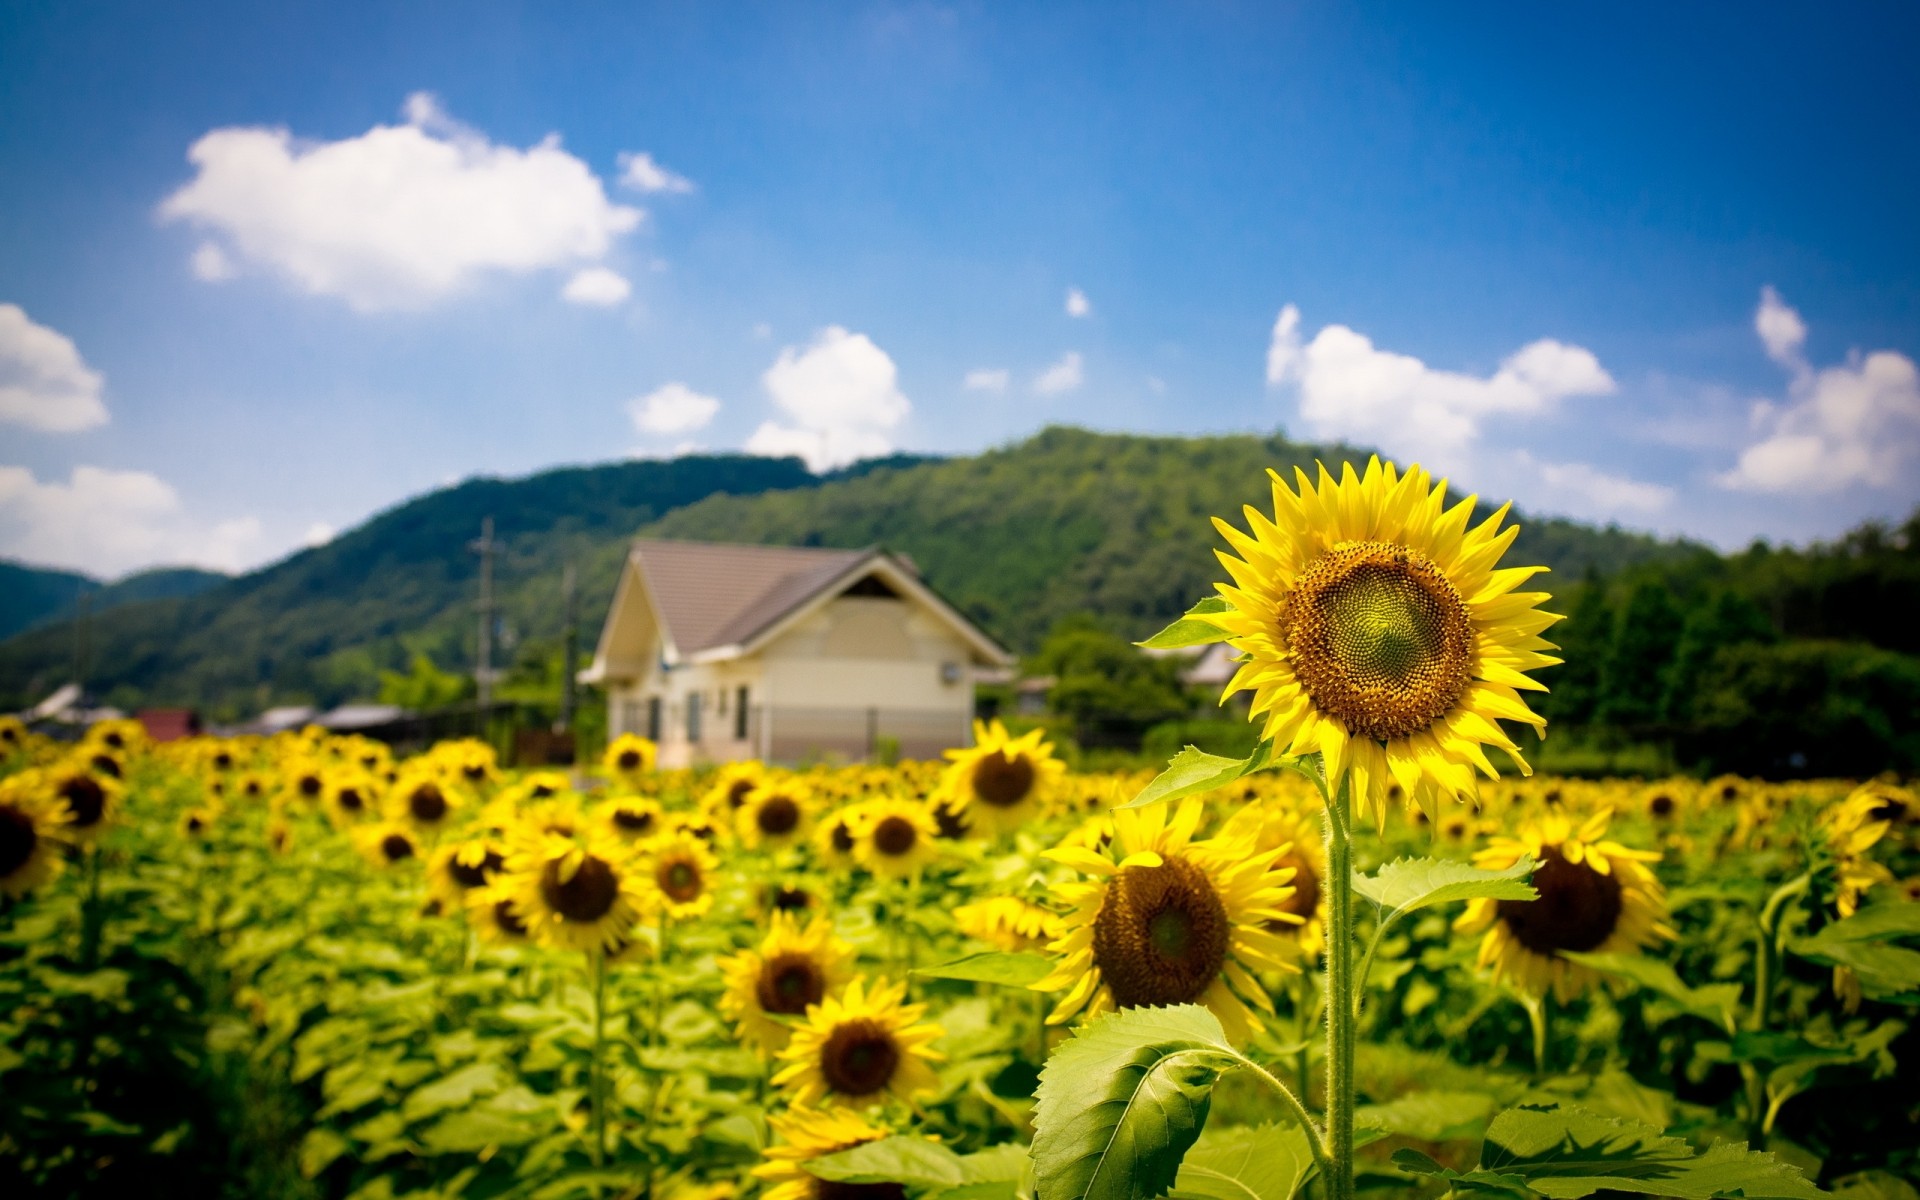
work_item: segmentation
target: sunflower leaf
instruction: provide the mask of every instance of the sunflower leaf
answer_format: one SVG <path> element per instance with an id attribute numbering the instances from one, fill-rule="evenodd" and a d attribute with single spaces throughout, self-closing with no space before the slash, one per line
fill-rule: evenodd
<path id="1" fill-rule="evenodd" d="M 1824 927 L 1817 934 L 1788 942 L 1788 949 L 1798 956 L 1829 965 L 1853 970 L 1867 995 L 1882 999 L 1920 988 L 1920 952 L 1892 943 L 1898 939 L 1920 937 L 1920 904 L 1900 902 L 1865 908 L 1852 916 Z"/>
<path id="2" fill-rule="evenodd" d="M 1169 1200 L 1292 1200 L 1316 1169 L 1307 1133 L 1295 1124 L 1227 1127 L 1207 1128 L 1182 1162 Z"/>
<path id="3" fill-rule="evenodd" d="M 890 1136 L 835 1153 L 807 1160 L 806 1171 L 820 1179 L 855 1184 L 897 1183 L 919 1188 L 929 1187 L 952 1188 L 969 1181 L 960 1157 L 945 1146 L 918 1137 Z"/>
<path id="4" fill-rule="evenodd" d="M 1232 635 L 1204 619 L 1209 616 L 1229 611 L 1230 607 L 1222 597 L 1214 596 L 1201 599 L 1180 618 L 1146 640 L 1134 643 L 1140 647 L 1152 649 L 1171 649 L 1222 642 Z"/>
<path id="5" fill-rule="evenodd" d="M 1354 877 L 1354 890 L 1381 907 L 1387 923 L 1424 907 L 1468 899 L 1531 901 L 1537 898 L 1538 893 L 1527 881 L 1538 865 L 1533 859 L 1525 858 L 1502 870 L 1485 870 L 1457 861 L 1430 859 L 1400 859 L 1384 864 L 1373 874 Z"/>
<path id="6" fill-rule="evenodd" d="M 1556 1200 L 1573 1200 L 1604 1190 L 1697 1200 L 1737 1196 L 1752 1200 L 1813 1200 L 1830 1195 L 1809 1182 L 1797 1168 L 1738 1143 L 1717 1145 L 1700 1154 L 1688 1143 L 1642 1123 L 1605 1117 L 1574 1106 L 1555 1105 L 1512 1108 L 1496 1116 L 1488 1129 L 1477 1170 L 1462 1172 L 1444 1167 L 1420 1152 L 1402 1149 L 1393 1155 L 1394 1164 L 1411 1173 L 1442 1178 L 1456 1189 L 1538 1193 Z"/>
<path id="7" fill-rule="evenodd" d="M 1725 983 L 1693 987 L 1685 983 L 1668 962 L 1641 956 L 1560 951 L 1561 956 L 1579 964 L 1626 980 L 1677 1003 L 1686 1014 L 1717 1024 L 1730 1033 L 1735 1030 L 1742 989 L 1739 984 Z"/>
<path id="8" fill-rule="evenodd" d="M 1213 790 L 1274 763 L 1271 742 L 1262 742 L 1251 755 L 1243 759 L 1234 759 L 1208 754 L 1190 744 L 1171 759 L 1166 769 L 1121 808 L 1143 807 Z"/>
<path id="9" fill-rule="evenodd" d="M 1217 1019 L 1204 1006 L 1129 1009 L 1100 1018 L 1054 1052 L 1045 1065 L 1037 1091 L 1032 1148 L 1038 1200 L 1153 1200 L 1174 1185 L 1183 1157 L 1198 1138 L 1209 1110 L 1211 1089 L 1220 1075 L 1246 1062 L 1228 1043 Z"/>
<path id="10" fill-rule="evenodd" d="M 948 962 L 914 969 L 911 974 L 919 977 L 958 980 L 1025 987 L 1045 977 L 1053 968 L 1053 961 L 1042 955 L 1031 953 L 983 952 L 965 956 Z"/>

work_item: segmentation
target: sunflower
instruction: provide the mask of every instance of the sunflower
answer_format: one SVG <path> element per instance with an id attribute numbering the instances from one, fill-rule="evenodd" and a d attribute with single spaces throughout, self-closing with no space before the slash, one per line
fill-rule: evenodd
<path id="1" fill-rule="evenodd" d="M 59 851 L 63 833 L 59 809 L 39 787 L 31 771 L 0 779 L 0 892 L 17 899 L 54 878 L 64 867 Z"/>
<path id="2" fill-rule="evenodd" d="M 374 818 L 378 787 L 371 775 L 358 768 L 335 768 L 326 775 L 325 799 L 327 814 L 336 825 L 348 827 Z"/>
<path id="3" fill-rule="evenodd" d="M 937 826 L 926 805 L 920 802 L 894 798 L 869 801 L 862 805 L 853 819 L 854 855 L 858 863 L 877 876 L 898 879 L 918 877 L 928 864 L 938 858 Z"/>
<path id="4" fill-rule="evenodd" d="M 147 749 L 151 743 L 145 727 L 137 718 L 118 718 L 97 722 L 87 730 L 83 743 L 88 746 L 100 746 L 117 755 L 129 755 L 139 753 Z"/>
<path id="5" fill-rule="evenodd" d="M 468 738 L 436 744 L 428 756 L 435 766 L 457 777 L 469 788 L 485 790 L 497 783 L 499 778 L 496 753 L 490 745 L 477 739 Z"/>
<path id="6" fill-rule="evenodd" d="M 522 915 L 513 893 L 506 880 L 496 878 L 493 882 L 468 892 L 465 903 L 469 923 L 482 941 L 501 946 L 525 945 L 531 941 L 531 931 L 528 922 Z"/>
<path id="7" fill-rule="evenodd" d="M 722 1014 L 736 1023 L 737 1037 L 754 1045 L 763 1055 L 772 1056 L 787 1046 L 792 1032 L 785 1018 L 798 1018 L 847 981 L 854 952 L 834 935 L 826 917 L 817 915 L 803 930 L 792 913 L 775 912 L 769 931 L 758 947 L 721 959 L 719 965 L 727 986 L 719 1002 Z"/>
<path id="8" fill-rule="evenodd" d="M 1843 800 L 1826 808 L 1819 817 L 1818 824 L 1826 852 L 1832 864 L 1832 892 L 1836 910 L 1843 919 L 1858 912 L 1861 898 L 1876 884 L 1891 884 L 1895 879 L 1887 867 L 1872 857 L 1870 852 L 1886 835 L 1891 827 L 1891 820 L 1880 815 L 1884 808 L 1885 800 L 1878 785 L 1870 782 L 1857 788 Z"/>
<path id="9" fill-rule="evenodd" d="M 804 840 L 813 801 L 811 794 L 798 780 L 767 780 L 752 790 L 735 816 L 736 830 L 743 843 L 752 848 L 774 850 L 787 847 Z"/>
<path id="10" fill-rule="evenodd" d="M 621 845 L 594 830 L 571 837 L 535 828 L 521 830 L 505 859 L 501 882 L 535 939 L 549 946 L 585 950 L 609 950 L 628 935 L 644 909 L 641 879 Z"/>
<path id="11" fill-rule="evenodd" d="M 1653 822 L 1663 825 L 1672 824 L 1687 813 L 1696 785 L 1683 779 L 1669 779 L 1642 788 L 1638 796 L 1640 810 Z"/>
<path id="12" fill-rule="evenodd" d="M 602 764 L 609 777 L 630 786 L 636 785 L 655 769 L 658 755 L 657 745 L 649 739 L 628 732 L 614 739 L 603 754 Z"/>
<path id="13" fill-rule="evenodd" d="M 605 800 L 594 809 L 593 814 L 609 832 L 619 839 L 632 843 L 641 843 L 662 833 L 666 827 L 665 814 L 659 802 L 637 795 L 618 795 Z"/>
<path id="14" fill-rule="evenodd" d="M 436 833 L 449 825 L 453 816 L 463 805 L 463 800 L 454 786 L 429 767 L 423 765 L 405 770 L 387 793 L 386 807 L 389 818 L 424 833 Z"/>
<path id="15" fill-rule="evenodd" d="M 117 816 L 123 789 L 118 780 L 92 772 L 84 760 L 70 760 L 46 773 L 43 783 L 49 797 L 59 808 L 63 839 L 82 845 L 92 845 L 112 827 Z"/>
<path id="16" fill-rule="evenodd" d="M 779 1059 L 784 1064 L 771 1079 L 774 1085 L 788 1089 L 795 1107 L 827 1103 L 867 1108 L 892 1097 L 905 1101 L 935 1089 L 938 1084 L 930 1064 L 945 1057 L 928 1046 L 945 1032 L 937 1025 L 919 1023 L 926 1006 L 905 1003 L 906 985 L 879 980 L 868 987 L 856 978 L 842 992 L 808 1008 Z"/>
<path id="17" fill-rule="evenodd" d="M 1537 609 L 1546 593 L 1514 591 L 1541 568 L 1495 568 L 1519 527 L 1500 528 L 1508 507 L 1469 529 L 1475 497 L 1445 508 L 1445 483 L 1434 486 L 1417 464 L 1403 475 L 1374 457 L 1361 477 L 1346 463 L 1338 482 L 1322 465 L 1317 488 L 1296 468 L 1298 493 L 1271 471 L 1274 520 L 1248 506 L 1249 535 L 1218 518 L 1214 524 L 1239 557 L 1217 555 L 1235 582 L 1216 586 L 1228 609 L 1208 617 L 1244 659 L 1222 696 L 1252 692 L 1251 714 L 1278 752 L 1297 756 L 1319 751 L 1330 786 L 1351 777 L 1357 808 L 1384 822 L 1386 789 L 1393 782 L 1430 814 L 1440 795 L 1469 799 L 1478 790 L 1473 770 L 1499 777 L 1483 748 L 1492 745 L 1510 754 L 1524 775 L 1532 771 L 1498 720 L 1523 721 L 1544 736 L 1545 721 L 1521 700 L 1519 690 L 1545 690 L 1524 672 L 1557 663 L 1541 633 L 1560 618 Z"/>
<path id="18" fill-rule="evenodd" d="M 690 833 L 676 830 L 651 844 L 641 865 L 644 887 L 653 907 L 669 920 L 688 920 L 704 914 L 713 904 L 713 877 L 719 863 L 705 843 Z"/>
<path id="19" fill-rule="evenodd" d="M 196 841 L 205 838 L 219 820 L 220 811 L 217 807 L 209 805 L 198 805 L 189 808 L 181 814 L 178 824 L 178 830 L 181 836 L 187 840 Z"/>
<path id="20" fill-rule="evenodd" d="M 30 734 L 25 724 L 16 717 L 9 715 L 0 715 L 0 759 L 10 758 L 25 751 Z"/>
<path id="21" fill-rule="evenodd" d="M 1267 921 L 1264 928 L 1290 943 L 1299 954 L 1310 960 L 1324 948 L 1328 900 L 1321 882 L 1326 876 L 1324 845 L 1316 819 L 1295 800 L 1259 800 L 1244 807 L 1228 821 L 1222 835 L 1229 839 L 1243 832 L 1250 834 L 1254 848 L 1260 852 L 1277 851 L 1276 870 L 1291 871 L 1291 894 L 1277 905 L 1286 917 Z M 1463 814 L 1449 814 L 1448 819 L 1466 820 Z"/>
<path id="22" fill-rule="evenodd" d="M 429 892 L 442 902 L 444 910 L 451 911 L 466 904 L 472 893 L 488 885 L 504 867 L 504 854 L 489 840 L 483 837 L 443 845 L 430 856 L 427 872 Z"/>
<path id="23" fill-rule="evenodd" d="M 1000 721 L 974 722 L 974 747 L 944 752 L 950 763 L 940 786 L 947 814 L 964 819 L 972 830 L 995 835 L 1016 831 L 1045 811 L 1067 768 L 1053 756 L 1051 744 L 1044 740 L 1045 730 L 1037 728 L 1015 739 Z"/>
<path id="24" fill-rule="evenodd" d="M 767 1187 L 762 1200 L 904 1200 L 906 1192 L 903 1184 L 852 1184 L 822 1180 L 804 1169 L 809 1161 L 890 1136 L 891 1131 L 843 1108 L 817 1109 L 797 1107 L 782 1115 L 769 1117 L 768 1124 L 781 1141 L 763 1151 L 766 1161 L 751 1171 Z"/>
<path id="25" fill-rule="evenodd" d="M 1049 910 L 1016 897 L 996 897 L 957 907 L 953 912 L 956 927 L 964 934 L 1009 953 L 1041 950 L 1052 938 L 1053 913 Z"/>
<path id="26" fill-rule="evenodd" d="M 327 786 L 326 769 L 320 760 L 303 754 L 288 760 L 282 765 L 282 797 L 299 801 L 308 805 L 318 805 L 326 794 Z"/>
<path id="27" fill-rule="evenodd" d="M 864 804 L 855 803 L 841 807 L 817 823 L 811 840 L 817 863 L 830 870 L 847 872 L 856 865 L 856 826 Z"/>
<path id="28" fill-rule="evenodd" d="M 396 867 L 420 858 L 421 849 L 416 834 L 399 822 L 382 822 L 358 826 L 350 832 L 357 850 L 373 865 L 384 868 Z"/>
<path id="29" fill-rule="evenodd" d="M 1561 811 L 1526 822 L 1515 836 L 1498 837 L 1472 859 L 1477 867 L 1504 870 L 1528 855 L 1540 864 L 1530 880 L 1539 897 L 1531 901 L 1474 899 L 1455 924 L 1463 933 L 1485 929 L 1478 964 L 1493 969 L 1495 977 L 1535 996 L 1550 992 L 1565 1003 L 1603 977 L 1561 956 L 1562 951 L 1619 954 L 1636 954 L 1658 940 L 1676 936 L 1666 924 L 1665 893 L 1646 864 L 1660 860 L 1657 852 L 1637 851 L 1605 838 L 1613 810 L 1603 808 L 1578 827 Z"/>
<path id="30" fill-rule="evenodd" d="M 704 794 L 701 801 L 702 808 L 717 820 L 731 822 L 735 813 L 744 805 L 748 796 L 767 776 L 766 770 L 759 762 L 750 760 L 723 765 L 714 776 L 714 781 Z"/>
<path id="31" fill-rule="evenodd" d="M 1287 941 L 1268 930 L 1268 922 L 1299 922 L 1284 906 L 1294 894 L 1289 873 L 1277 865 L 1283 850 L 1258 851 L 1248 826 L 1200 843 L 1192 840 L 1205 809 L 1197 796 L 1178 803 L 1115 811 L 1115 841 L 1108 855 L 1062 846 L 1044 854 L 1095 878 L 1055 885 L 1053 895 L 1070 905 L 1048 950 L 1061 958 L 1052 974 L 1032 985 L 1038 991 L 1067 991 L 1046 1020 L 1061 1024 L 1083 1010 L 1090 1019 L 1111 1009 L 1201 1003 L 1216 1014 L 1231 1040 L 1242 1041 L 1260 1024 L 1248 1005 L 1271 1012 L 1271 1002 L 1252 969 L 1295 970 Z"/>

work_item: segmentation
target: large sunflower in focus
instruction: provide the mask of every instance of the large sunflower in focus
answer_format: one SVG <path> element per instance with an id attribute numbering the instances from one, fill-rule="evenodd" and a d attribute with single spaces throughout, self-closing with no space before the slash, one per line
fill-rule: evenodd
<path id="1" fill-rule="evenodd" d="M 1067 767 L 1055 757 L 1040 728 L 1014 739 L 999 720 L 974 723 L 974 747 L 944 752 L 950 763 L 940 786 L 944 812 L 966 824 L 973 831 L 995 835 L 1014 832 L 1044 812 Z"/>
<path id="2" fill-rule="evenodd" d="M 1486 930 L 1479 954 L 1480 965 L 1492 967 L 1496 977 L 1536 996 L 1550 991 L 1564 1003 L 1601 978 L 1596 972 L 1560 956 L 1563 951 L 1630 955 L 1675 934 L 1666 924 L 1664 890 L 1645 864 L 1659 861 L 1659 853 L 1634 850 L 1605 838 L 1613 810 L 1604 808 L 1576 829 L 1568 815 L 1553 813 L 1525 824 L 1516 836 L 1498 837 L 1473 857 L 1476 867 L 1501 870 L 1530 855 L 1541 865 L 1529 880 L 1538 893 L 1536 901 L 1473 900 L 1455 924 L 1462 931 Z"/>
<path id="3" fill-rule="evenodd" d="M 1268 922 L 1300 923 L 1288 910 L 1291 872 L 1278 866 L 1284 847 L 1257 851 L 1253 828 L 1246 826 L 1201 843 L 1192 840 L 1205 809 L 1197 796 L 1182 802 L 1115 811 L 1115 838 L 1106 855 L 1075 847 L 1060 847 L 1045 853 L 1094 879 L 1054 885 L 1054 895 L 1071 905 L 1048 949 L 1062 958 L 1053 973 L 1031 986 L 1040 991 L 1067 991 L 1046 1020 L 1060 1024 L 1084 1010 L 1090 1019 L 1111 1009 L 1199 1003 L 1211 1009 L 1233 1041 L 1243 1041 L 1259 1022 L 1248 1006 L 1271 1012 L 1271 1000 L 1251 971 L 1255 969 L 1296 970 L 1288 940 L 1268 931 Z"/>
<path id="4" fill-rule="evenodd" d="M 1498 746 L 1531 772 L 1499 720 L 1522 721 L 1544 735 L 1545 721 L 1520 698 L 1520 690 L 1546 690 L 1525 672 L 1559 662 L 1540 634 L 1559 618 L 1538 608 L 1546 593 L 1515 591 L 1542 567 L 1497 568 L 1519 527 L 1500 528 L 1507 506 L 1469 528 L 1475 497 L 1446 508 L 1445 489 L 1416 464 L 1403 475 L 1374 457 L 1361 477 L 1346 463 L 1337 481 L 1322 465 L 1316 486 L 1296 468 L 1297 492 L 1272 471 L 1273 520 L 1247 506 L 1248 534 L 1217 518 L 1214 523 L 1239 557 L 1218 553 L 1234 583 L 1216 585 L 1229 610 L 1208 616 L 1245 659 L 1225 693 L 1252 692 L 1251 714 L 1281 754 L 1323 754 L 1327 780 L 1336 785 L 1350 773 L 1358 808 L 1384 821 L 1385 793 L 1393 782 L 1431 814 L 1438 796 L 1470 797 L 1477 789 L 1473 768 L 1497 779 L 1483 747 Z"/>
<path id="5" fill-rule="evenodd" d="M 546 945 L 583 950 L 611 950 L 622 943 L 644 909 L 639 877 L 628 861 L 625 849 L 597 832 L 571 838 L 550 832 L 527 829 L 507 856 L 501 883 L 513 900 L 514 907 L 534 938 Z"/>
<path id="6" fill-rule="evenodd" d="M 772 915 L 770 930 L 757 949 L 741 951 L 718 962 L 728 987 L 720 999 L 721 1013 L 735 1022 L 738 1036 L 769 1056 L 787 1047 L 792 1032 L 785 1018 L 798 1018 L 844 984 L 851 971 L 852 948 L 833 935 L 829 920 L 817 915 L 803 930 L 792 913 L 777 912 Z"/>
<path id="7" fill-rule="evenodd" d="M 809 1161 L 885 1138 L 891 1131 L 845 1109 L 794 1108 L 785 1114 L 768 1118 L 768 1124 L 780 1140 L 764 1152 L 765 1161 L 751 1172 L 767 1185 L 763 1200 L 904 1200 L 906 1188 L 898 1183 L 856 1184 L 823 1180 L 804 1169 Z"/>
<path id="8" fill-rule="evenodd" d="M 941 1027 L 920 1022 L 926 1006 L 905 1003 L 906 984 L 889 984 L 883 979 L 867 987 L 857 978 L 842 991 L 809 1008 L 779 1058 L 783 1065 L 771 1082 L 790 1091 L 795 1106 L 826 1104 L 868 1107 L 891 1097 L 907 1101 L 938 1086 L 930 1064 L 944 1057 L 928 1045 L 943 1035 Z"/>

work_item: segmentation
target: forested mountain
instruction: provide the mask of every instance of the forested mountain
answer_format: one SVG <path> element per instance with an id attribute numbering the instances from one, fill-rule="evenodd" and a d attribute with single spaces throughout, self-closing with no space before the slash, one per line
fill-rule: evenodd
<path id="1" fill-rule="evenodd" d="M 194 595 L 230 578 L 224 574 L 192 568 L 161 568 L 140 572 L 110 584 L 79 573 L 0 560 L 0 640 L 41 624 L 73 617 L 83 596 L 90 611 L 97 612 L 136 601 Z"/>
<path id="2" fill-rule="evenodd" d="M 494 573 L 505 638 L 497 660 L 549 676 L 561 626 L 560 581 L 564 562 L 577 564 L 586 644 L 599 628 L 630 535 L 849 546 L 879 543 L 910 555 L 936 587 L 1015 650 L 1030 652 L 1059 617 L 1083 611 L 1114 632 L 1141 638 L 1206 592 L 1218 574 L 1208 519 L 1267 496 L 1266 470 L 1358 453 L 1248 436 L 1193 438 L 1141 437 L 1054 427 L 1016 445 L 950 461 L 901 455 L 817 478 L 794 460 L 704 456 L 564 469 L 516 480 L 477 479 L 402 504 L 332 541 L 200 595 L 125 606 L 91 619 L 89 684 L 115 704 L 183 703 L 226 717 L 297 699 L 327 703 L 374 694 L 382 670 L 401 669 L 418 653 L 447 670 L 471 670 L 478 560 L 467 547 L 490 514 L 502 547 Z M 1527 521 L 1517 553 L 1554 568 L 1562 582 L 1647 564 L 1689 561 L 1707 550 L 1563 521 Z M 73 631 L 54 625 L 0 643 L 0 705 L 22 705 L 67 680 L 72 661 Z"/>

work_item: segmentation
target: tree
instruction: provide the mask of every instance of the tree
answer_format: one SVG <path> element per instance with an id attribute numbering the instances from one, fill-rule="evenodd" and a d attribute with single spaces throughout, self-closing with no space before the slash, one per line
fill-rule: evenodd
<path id="1" fill-rule="evenodd" d="M 1678 649 L 1683 615 L 1664 582 L 1648 581 L 1636 585 L 1616 622 L 1602 673 L 1602 693 L 1596 715 L 1601 723 L 1630 728 L 1652 725 L 1661 719 L 1667 674 Z"/>
<path id="2" fill-rule="evenodd" d="M 1572 596 L 1568 619 L 1550 628 L 1545 636 L 1559 647 L 1557 655 L 1565 661 L 1542 676 L 1551 690 L 1539 699 L 1539 709 L 1550 721 L 1578 727 L 1592 722 L 1601 696 L 1601 675 L 1613 632 L 1613 614 L 1597 572 L 1590 567 L 1581 586 Z"/>
<path id="3" fill-rule="evenodd" d="M 1027 675 L 1055 677 L 1048 697 L 1049 709 L 1073 720 L 1075 736 L 1082 744 L 1134 743 L 1148 726 L 1188 713 L 1193 705 L 1179 679 L 1179 659 L 1150 657 L 1123 638 L 1100 627 L 1095 618 L 1081 613 L 1058 621 L 1035 654 L 1024 664 Z"/>
<path id="4" fill-rule="evenodd" d="M 469 698 L 474 682 L 466 676 L 440 671 L 426 654 L 416 654 L 412 657 L 409 672 L 381 671 L 378 698 L 380 702 L 419 712 L 449 707 Z"/>
<path id="5" fill-rule="evenodd" d="M 1668 673 L 1662 707 L 1663 716 L 1668 722 L 1683 725 L 1694 719 L 1700 687 L 1718 655 L 1728 647 L 1747 644 L 1771 644 L 1779 639 L 1767 616 L 1754 601 L 1731 591 L 1720 591 L 1709 602 L 1695 609 L 1682 628 L 1671 669 Z"/>

